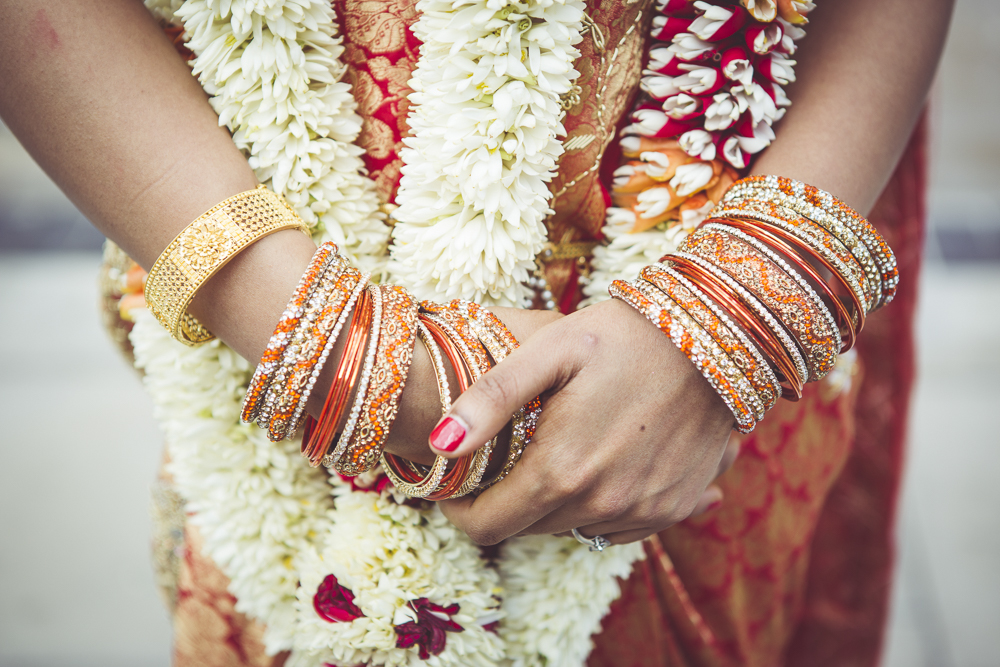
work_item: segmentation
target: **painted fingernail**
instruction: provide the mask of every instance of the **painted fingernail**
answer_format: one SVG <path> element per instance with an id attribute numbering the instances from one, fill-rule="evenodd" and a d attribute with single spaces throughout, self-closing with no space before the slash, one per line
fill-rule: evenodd
<path id="1" fill-rule="evenodd" d="M 430 436 L 430 444 L 436 449 L 440 451 L 454 451 L 462 442 L 466 433 L 466 429 L 464 425 L 454 418 L 450 416 L 445 418 L 435 427 Z"/>
<path id="2" fill-rule="evenodd" d="M 708 505 L 705 511 L 708 512 L 713 511 L 717 509 L 722 505 L 722 499 L 717 499 Z"/>

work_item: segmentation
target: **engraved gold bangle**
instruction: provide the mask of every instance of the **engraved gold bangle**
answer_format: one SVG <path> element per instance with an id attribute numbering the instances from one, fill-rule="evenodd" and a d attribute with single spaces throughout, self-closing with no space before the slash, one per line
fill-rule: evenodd
<path id="1" fill-rule="evenodd" d="M 287 229 L 298 229 L 307 234 L 309 229 L 283 198 L 263 186 L 238 194 L 221 202 L 188 225 L 163 251 L 150 270 L 145 286 L 144 295 L 149 309 L 173 337 L 188 345 L 195 345 L 209 341 L 215 336 L 186 310 L 199 288 L 245 248 L 269 234 Z"/>

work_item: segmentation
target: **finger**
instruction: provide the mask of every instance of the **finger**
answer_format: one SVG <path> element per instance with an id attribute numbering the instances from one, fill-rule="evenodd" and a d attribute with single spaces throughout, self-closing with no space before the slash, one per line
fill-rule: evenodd
<path id="1" fill-rule="evenodd" d="M 720 476 L 730 469 L 737 459 L 739 455 L 741 445 L 740 441 L 731 437 L 728 442 L 726 448 L 720 461 L 716 477 Z"/>
<path id="2" fill-rule="evenodd" d="M 702 493 L 690 513 L 670 516 L 665 515 L 659 519 L 647 517 L 639 521 L 630 521 L 618 519 L 587 524 L 580 527 L 580 508 L 567 504 L 546 516 L 537 523 L 523 530 L 521 534 L 572 534 L 567 530 L 576 526 L 580 532 L 590 535 L 607 534 L 625 531 L 632 531 L 647 527 L 653 530 L 663 530 L 680 521 L 714 510 L 722 504 L 723 492 L 717 485 L 711 484 Z"/>
<path id="3" fill-rule="evenodd" d="M 471 454 L 495 436 L 511 420 L 511 415 L 532 399 L 555 385 L 565 375 L 564 360 L 552 347 L 541 342 L 546 337 L 542 335 L 517 348 L 503 361 L 481 377 L 453 403 L 451 411 L 441 419 L 430 435 L 429 442 L 434 452 L 450 459 Z"/>
<path id="4" fill-rule="evenodd" d="M 533 470 L 530 459 L 531 450 L 527 450 L 522 460 L 501 483 L 492 487 L 477 497 L 468 496 L 453 500 L 440 501 L 438 505 L 447 518 L 457 527 L 463 531 L 476 543 L 482 545 L 492 545 L 521 532 L 564 504 L 568 498 L 553 492 L 552 484 L 546 484 Z"/>
<path id="5" fill-rule="evenodd" d="M 640 541 L 662 530 L 644 527 L 636 529 L 615 532 L 603 534 L 591 532 L 586 529 L 580 529 L 579 531 L 583 536 L 588 538 L 600 535 L 610 542 L 613 545 L 620 545 Z M 559 536 L 568 536 L 571 540 L 576 538 L 570 533 L 560 533 Z"/>
<path id="6" fill-rule="evenodd" d="M 716 485 L 712 484 L 702 493 L 694 509 L 688 517 L 691 518 L 714 510 L 721 506 L 724 496 L 721 488 Z"/>

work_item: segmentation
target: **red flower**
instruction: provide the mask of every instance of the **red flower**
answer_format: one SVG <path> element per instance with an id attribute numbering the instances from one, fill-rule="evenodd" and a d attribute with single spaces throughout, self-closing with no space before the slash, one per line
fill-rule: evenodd
<path id="1" fill-rule="evenodd" d="M 314 608 L 320 617 L 329 622 L 349 622 L 364 615 L 362 611 L 353 603 L 354 595 L 351 590 L 339 584 L 337 578 L 331 574 L 325 577 L 314 596 Z"/>
<path id="2" fill-rule="evenodd" d="M 420 649 L 419 654 L 420 660 L 428 660 L 431 654 L 438 655 L 444 650 L 446 643 L 446 632 L 463 632 L 464 628 L 449 618 L 459 611 L 459 605 L 455 604 L 445 607 L 431 603 L 427 598 L 421 598 L 410 603 L 419 620 L 395 626 L 397 637 L 396 648 L 408 648 L 417 644 Z"/>

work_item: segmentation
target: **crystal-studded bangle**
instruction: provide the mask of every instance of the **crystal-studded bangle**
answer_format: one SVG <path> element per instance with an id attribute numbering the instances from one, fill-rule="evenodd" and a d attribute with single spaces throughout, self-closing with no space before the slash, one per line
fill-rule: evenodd
<path id="1" fill-rule="evenodd" d="M 719 372 L 728 381 L 737 403 L 747 407 L 755 421 L 762 419 L 766 412 L 765 406 L 758 393 L 743 369 L 736 364 L 732 357 L 703 326 L 684 309 L 670 296 L 646 281 L 637 280 L 630 283 L 643 295 L 669 311 L 671 315 L 710 356 Z"/>
<path id="2" fill-rule="evenodd" d="M 805 258 L 817 256 L 809 246 L 793 236 L 785 236 L 781 230 L 772 228 L 763 223 L 751 223 L 738 218 L 728 219 L 711 218 L 708 222 L 712 225 L 719 225 L 740 231 L 778 253 L 782 253 L 798 274 L 806 278 L 828 305 L 833 306 L 832 314 L 841 336 L 842 344 L 839 353 L 845 352 L 853 347 L 856 339 L 858 319 L 862 307 L 858 303 L 853 313 L 848 311 L 847 307 L 831 286 Z"/>
<path id="3" fill-rule="evenodd" d="M 293 332 L 298 326 L 304 311 L 305 303 L 314 292 L 320 280 L 327 272 L 331 262 L 344 261 L 337 253 L 337 246 L 331 242 L 326 242 L 319 247 L 307 267 L 281 317 L 256 368 L 247 390 L 241 413 L 241 422 L 252 423 L 257 417 L 259 404 L 287 347 Z"/>
<path id="4" fill-rule="evenodd" d="M 196 345 L 211 340 L 215 336 L 186 310 L 199 289 L 241 251 L 267 235 L 287 229 L 297 229 L 308 235 L 308 227 L 281 196 L 260 185 L 256 189 L 240 193 L 221 202 L 189 224 L 163 251 L 151 268 L 145 284 L 144 295 L 149 309 L 174 338 L 188 345 Z"/>
<path id="5" fill-rule="evenodd" d="M 635 286 L 625 281 L 617 280 L 608 288 L 612 297 L 620 299 L 641 313 L 664 333 L 694 364 L 734 415 L 737 430 L 747 434 L 755 427 L 756 421 L 753 410 L 741 401 L 740 394 L 717 363 L 717 355 L 713 354 L 711 337 L 706 333 L 704 337 L 693 335 L 697 325 L 675 304 L 671 307 L 665 307 Z M 661 293 L 662 301 L 668 303 L 673 301 Z"/>
<path id="6" fill-rule="evenodd" d="M 682 246 L 683 250 L 701 257 L 736 279 L 766 305 L 793 334 L 805 351 L 810 380 L 822 379 L 833 367 L 841 345 L 839 331 L 828 309 L 802 277 L 766 247 L 737 230 L 715 225 L 706 225 L 698 229 L 687 238 Z"/>
<path id="7" fill-rule="evenodd" d="M 328 333 L 331 326 L 322 315 L 329 310 L 328 299 L 334 290 L 347 284 L 353 284 L 354 276 L 346 262 L 331 262 L 326 270 L 318 279 L 315 287 L 303 305 L 303 313 L 295 327 L 291 332 L 288 343 L 284 348 L 255 407 L 256 412 L 255 420 L 260 428 L 267 429 L 278 407 L 279 402 L 291 400 L 283 395 L 291 377 L 295 372 L 297 364 L 304 364 L 306 360 L 319 353 L 317 334 Z"/>
<path id="8" fill-rule="evenodd" d="M 392 425 L 398 412 L 398 406 L 412 360 L 417 334 L 417 304 L 404 288 L 394 285 L 377 285 L 382 299 L 382 315 L 378 338 L 378 345 L 371 377 L 367 385 L 354 433 L 343 456 L 334 465 L 344 475 L 355 476 L 373 468 L 378 462 Z"/>
<path id="9" fill-rule="evenodd" d="M 731 207 L 723 207 L 713 210 L 712 217 L 745 219 L 778 228 L 809 245 L 823 265 L 843 282 L 852 295 L 855 306 L 861 311 L 857 327 L 859 331 L 863 326 L 867 312 L 874 306 L 874 293 L 862 266 L 841 241 L 825 228 L 786 207 L 769 202 L 748 200 Z"/>
<path id="10" fill-rule="evenodd" d="M 269 393 L 276 392 L 277 399 L 269 403 L 265 398 L 265 407 L 272 406 L 268 419 L 268 437 L 275 442 L 291 436 L 298 427 L 307 401 L 318 377 L 360 292 L 368 281 L 369 275 L 348 267 L 340 275 L 332 290 L 325 294 L 325 304 L 313 322 L 302 322 L 306 333 L 304 343 L 296 350 L 290 345 L 281 364 L 289 369 L 282 384 L 272 383 Z"/>
<path id="11" fill-rule="evenodd" d="M 791 209 L 826 228 L 848 247 L 864 268 L 875 295 L 875 303 L 868 311 L 874 310 L 891 301 L 898 283 L 898 270 L 895 258 L 885 241 L 869 222 L 848 206 L 828 193 L 795 180 L 776 176 L 753 176 L 734 183 L 722 198 L 722 205 L 749 199 L 773 202 Z"/>
<path id="12" fill-rule="evenodd" d="M 715 339 L 751 383 L 767 410 L 772 408 L 781 394 L 781 389 L 777 378 L 758 349 L 749 339 L 729 318 L 724 311 L 713 303 L 691 282 L 675 270 L 662 264 L 647 266 L 641 273 L 641 278 L 666 293 Z"/>
<path id="13" fill-rule="evenodd" d="M 421 310 L 428 320 L 439 326 L 456 345 L 472 375 L 474 383 L 492 367 L 486 350 L 472 331 L 467 320 L 449 307 L 424 300 L 421 304 Z M 474 452 L 468 475 L 454 491 L 450 497 L 455 498 L 469 494 L 477 488 L 490 462 L 492 453 L 496 445 L 496 436 Z"/>
<path id="14" fill-rule="evenodd" d="M 794 402 L 801 398 L 803 387 L 808 380 L 808 367 L 800 347 L 785 328 L 760 300 L 725 272 L 706 260 L 686 252 L 678 251 L 662 259 L 698 285 L 715 301 L 731 313 L 767 354 L 782 375 L 783 398 Z"/>
<path id="15" fill-rule="evenodd" d="M 517 340 L 502 321 L 493 312 L 470 301 L 454 300 L 450 307 L 466 318 L 475 333 L 497 364 L 503 361 L 509 353 L 518 347 Z M 508 447 L 507 456 L 501 469 L 490 479 L 480 483 L 475 492 L 480 493 L 503 480 L 514 468 L 534 435 L 541 412 L 542 405 L 540 397 L 536 396 L 512 415 L 511 440 Z"/>
<path id="16" fill-rule="evenodd" d="M 382 467 L 392 483 L 401 493 L 412 498 L 425 498 L 438 489 L 451 461 L 443 456 L 437 456 L 433 464 L 426 473 L 421 475 L 420 479 L 413 482 L 407 481 L 405 469 L 410 464 L 403 459 L 387 452 L 383 452 L 381 460 Z M 418 335 L 430 355 L 439 393 L 443 416 L 451 409 L 450 387 L 441 351 L 423 322 L 417 321 Z"/>

